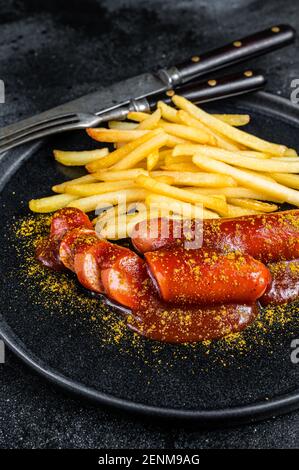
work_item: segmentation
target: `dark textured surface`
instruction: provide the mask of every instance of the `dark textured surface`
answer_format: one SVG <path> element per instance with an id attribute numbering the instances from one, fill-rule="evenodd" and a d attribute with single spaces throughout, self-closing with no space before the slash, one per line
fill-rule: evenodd
<path id="1" fill-rule="evenodd" d="M 119 1 L 101 2 L 89 1 L 68 3 L 51 1 L 39 2 L 31 1 L 2 2 L 0 11 L 1 37 L 0 55 L 1 77 L 6 82 L 6 105 L 1 106 L 0 111 L 4 114 L 2 122 L 10 122 L 17 118 L 54 105 L 97 88 L 97 83 L 106 84 L 157 66 L 178 61 L 192 54 L 272 23 L 289 21 L 296 27 L 296 6 L 289 2 L 230 2 L 231 15 L 227 15 L 225 2 L 215 2 L 187 1 L 177 2 L 174 11 L 169 15 L 171 2 L 128 2 Z M 6 365 L 1 366 L 1 413 L 0 442 L 3 447 L 138 447 L 298 447 L 299 413 L 275 420 L 231 430 L 202 432 L 169 426 L 159 427 L 92 407 L 62 396 L 61 392 L 55 392 L 39 378 L 35 377 L 8 353 Z M 268 89 L 286 96 L 290 95 L 290 81 L 298 75 L 299 64 L 293 47 L 257 61 L 271 77 Z M 283 15 L 279 9 L 283 4 Z"/>

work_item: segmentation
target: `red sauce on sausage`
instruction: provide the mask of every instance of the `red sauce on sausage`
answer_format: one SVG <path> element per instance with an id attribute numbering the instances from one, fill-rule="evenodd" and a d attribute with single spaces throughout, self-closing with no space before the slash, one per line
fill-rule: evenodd
<path id="1" fill-rule="evenodd" d="M 272 263 L 267 266 L 271 273 L 272 281 L 264 294 L 261 298 L 260 301 L 263 306 L 271 304 L 276 305 L 294 301 L 299 298 L 299 259 L 288 261 L 281 261 L 276 263 Z"/>
<path id="2" fill-rule="evenodd" d="M 53 270 L 58 271 L 62 271 L 66 269 L 64 265 L 61 261 L 59 255 L 59 242 L 52 238 L 43 238 L 37 246 L 35 254 L 37 260 L 46 267 Z"/>

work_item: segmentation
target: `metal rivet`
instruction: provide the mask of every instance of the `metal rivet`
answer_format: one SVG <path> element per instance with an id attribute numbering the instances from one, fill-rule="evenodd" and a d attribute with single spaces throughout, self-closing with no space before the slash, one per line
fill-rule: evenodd
<path id="1" fill-rule="evenodd" d="M 200 61 L 200 57 L 198 56 L 193 56 L 191 59 L 192 62 L 196 63 Z"/>
<path id="2" fill-rule="evenodd" d="M 244 72 L 244 76 L 248 77 L 252 77 L 253 76 L 253 72 L 250 70 Z"/>
<path id="3" fill-rule="evenodd" d="M 271 31 L 275 33 L 276 33 L 280 32 L 280 28 L 276 26 L 275 26 L 271 28 Z"/>
<path id="4" fill-rule="evenodd" d="M 240 41 L 234 41 L 233 44 L 235 47 L 241 47 L 242 46 L 242 42 Z"/>
<path id="5" fill-rule="evenodd" d="M 217 81 L 215 80 L 209 80 L 208 83 L 208 85 L 213 87 L 217 85 Z"/>
<path id="6" fill-rule="evenodd" d="M 168 90 L 166 93 L 167 96 L 171 97 L 175 95 L 175 94 L 174 90 Z"/>

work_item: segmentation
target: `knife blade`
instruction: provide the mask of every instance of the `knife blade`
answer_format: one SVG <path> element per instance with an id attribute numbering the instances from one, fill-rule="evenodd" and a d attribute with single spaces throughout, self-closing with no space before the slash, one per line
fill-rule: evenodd
<path id="1" fill-rule="evenodd" d="M 5 127 L 0 130 L 0 136 L 1 138 L 15 132 L 22 126 L 33 125 L 42 121 L 50 119 L 60 114 L 64 114 L 70 112 L 89 112 L 93 114 L 99 114 L 103 111 L 108 112 L 119 106 L 129 103 L 133 96 L 139 99 L 160 92 L 166 91 L 168 88 L 165 82 L 156 75 L 149 73 L 144 74 L 115 83 L 108 87 L 104 87 L 95 92 L 88 94 L 64 104 L 58 106 L 34 116 L 23 120 Z"/>

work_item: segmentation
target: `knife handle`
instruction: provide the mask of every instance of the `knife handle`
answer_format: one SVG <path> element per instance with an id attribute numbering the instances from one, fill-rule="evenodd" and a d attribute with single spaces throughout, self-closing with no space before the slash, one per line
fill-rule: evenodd
<path id="1" fill-rule="evenodd" d="M 171 97 L 175 94 L 183 96 L 187 99 L 197 104 L 200 103 L 222 99 L 239 95 L 258 90 L 265 86 L 266 80 L 264 76 L 256 73 L 251 70 L 247 70 L 242 73 L 226 76 L 222 78 L 198 82 L 193 82 L 189 84 L 178 87 L 174 90 L 169 90 L 165 92 L 147 97 L 147 100 L 151 109 L 156 108 L 157 102 L 161 100 L 168 104 L 171 104 Z"/>
<path id="2" fill-rule="evenodd" d="M 167 70 L 161 70 L 159 73 L 160 78 L 170 87 L 176 86 L 222 68 L 231 66 L 257 56 L 270 52 L 293 42 L 295 37 L 295 31 L 290 25 L 277 25 L 260 32 L 254 34 L 234 41 L 220 48 L 204 53 L 199 56 L 195 55 L 187 61 L 180 64 Z"/>

